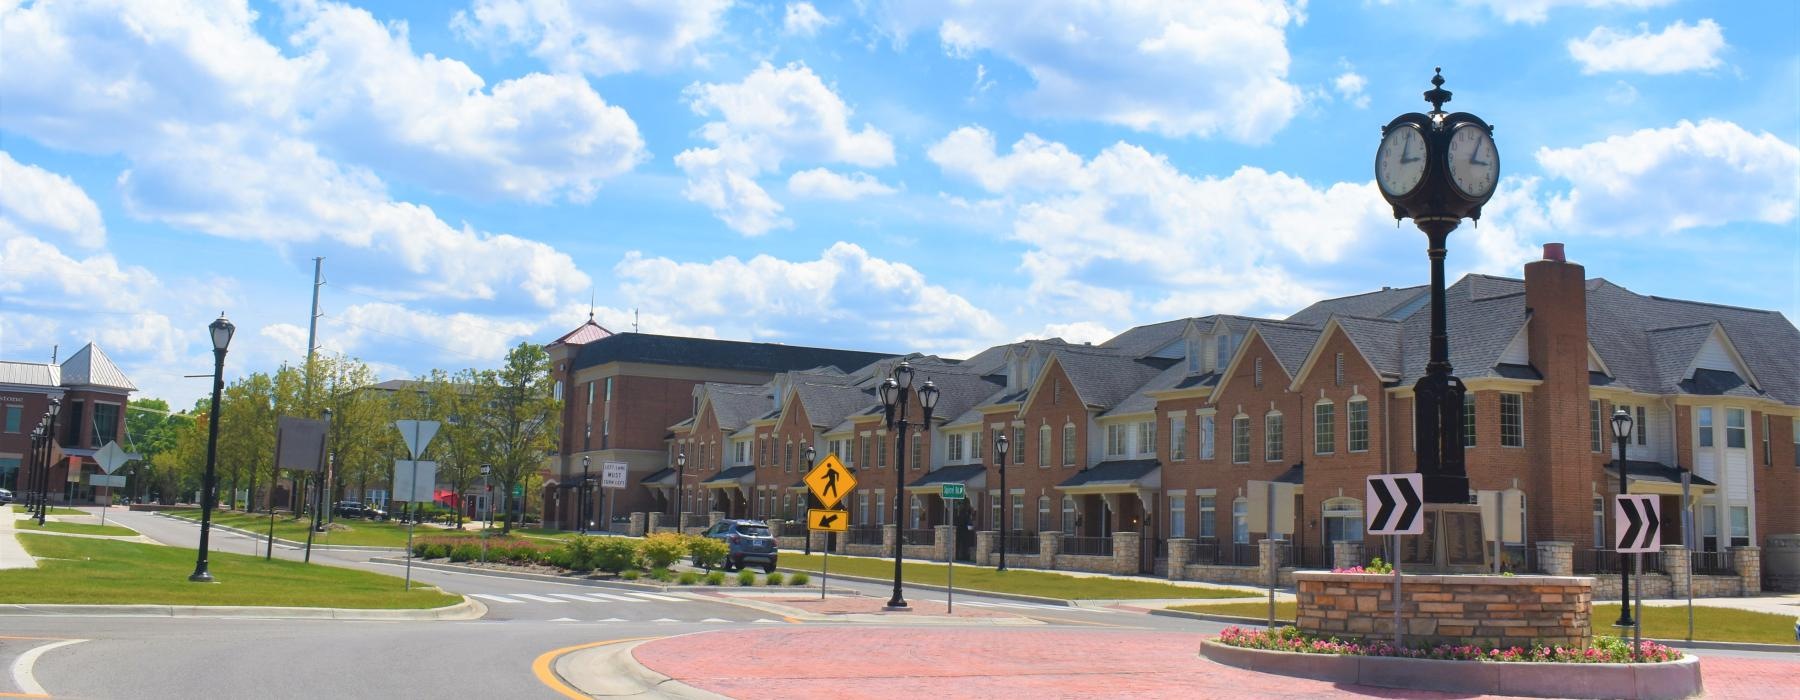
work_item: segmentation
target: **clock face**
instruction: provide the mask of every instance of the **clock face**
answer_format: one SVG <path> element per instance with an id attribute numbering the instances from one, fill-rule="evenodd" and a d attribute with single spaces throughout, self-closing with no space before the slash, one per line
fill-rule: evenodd
<path id="1" fill-rule="evenodd" d="M 1376 170 L 1378 184 L 1385 193 L 1395 196 L 1407 195 L 1418 186 L 1423 177 L 1426 166 L 1426 145 L 1419 128 L 1409 125 L 1400 125 L 1391 129 L 1382 141 L 1377 153 Z"/>
<path id="2" fill-rule="evenodd" d="M 1446 152 L 1452 182 L 1458 191 L 1471 198 L 1481 198 L 1491 194 L 1495 186 L 1499 170 L 1497 151 L 1494 142 L 1486 129 L 1474 124 L 1464 124 L 1457 127 L 1451 137 Z"/>

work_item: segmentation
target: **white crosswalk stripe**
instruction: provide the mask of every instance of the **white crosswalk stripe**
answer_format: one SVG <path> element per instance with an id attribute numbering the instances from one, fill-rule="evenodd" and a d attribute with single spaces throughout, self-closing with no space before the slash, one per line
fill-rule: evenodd
<path id="1" fill-rule="evenodd" d="M 475 593 L 470 595 L 474 597 L 493 602 L 512 604 L 518 604 L 522 602 L 514 599 L 499 595 Z"/>
<path id="2" fill-rule="evenodd" d="M 687 602 L 687 599 L 644 592 L 631 592 L 630 595 L 637 596 L 654 600 L 670 602 Z"/>
<path id="3" fill-rule="evenodd" d="M 518 593 L 493 594 L 489 593 L 473 593 L 468 595 L 484 600 L 497 603 L 518 604 L 528 601 L 559 604 L 571 602 L 635 604 L 653 601 L 676 603 L 694 602 L 690 599 L 645 592 L 621 592 L 607 593 L 590 591 L 582 593 L 569 593 L 557 592 L 542 594 Z"/>
<path id="4" fill-rule="evenodd" d="M 636 603 L 645 602 L 641 599 L 633 598 L 613 594 L 594 592 L 584 594 L 595 598 L 607 601 L 630 603 Z"/>
<path id="5" fill-rule="evenodd" d="M 555 598 L 531 594 L 517 593 L 513 593 L 512 596 L 528 600 L 546 603 L 563 603 L 568 602 L 563 600 Z"/>

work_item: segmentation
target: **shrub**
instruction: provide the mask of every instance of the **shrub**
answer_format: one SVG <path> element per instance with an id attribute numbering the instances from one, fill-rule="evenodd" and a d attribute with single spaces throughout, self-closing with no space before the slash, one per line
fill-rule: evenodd
<path id="1" fill-rule="evenodd" d="M 646 537 L 639 548 L 639 552 L 647 564 L 654 569 L 665 569 L 687 554 L 688 548 L 685 536 L 672 533 L 659 533 Z"/>
<path id="2" fill-rule="evenodd" d="M 703 537 L 689 537 L 687 543 L 689 553 L 695 565 L 707 569 L 716 568 L 723 564 L 729 552 L 729 547 L 725 542 L 716 539 Z"/>
<path id="3" fill-rule="evenodd" d="M 756 576 L 754 572 L 749 570 L 741 570 L 737 576 L 737 582 L 739 586 L 752 586 L 756 585 Z"/>
<path id="4" fill-rule="evenodd" d="M 779 586 L 783 584 L 784 580 L 783 574 L 779 572 L 771 572 L 765 576 L 766 585 L 773 586 Z"/>
<path id="5" fill-rule="evenodd" d="M 719 586 L 723 584 L 725 579 L 725 574 L 721 571 L 709 571 L 705 578 L 706 585 L 713 586 Z"/>
<path id="6" fill-rule="evenodd" d="M 543 562 L 551 566 L 566 569 L 571 569 L 571 554 L 567 549 L 559 548 L 558 549 L 546 550 Z"/>
<path id="7" fill-rule="evenodd" d="M 622 579 L 628 581 L 635 581 L 639 579 L 641 575 L 640 571 L 636 569 L 628 569 L 620 574 Z"/>
<path id="8" fill-rule="evenodd" d="M 654 580 L 667 583 L 674 578 L 674 574 L 666 568 L 652 568 L 649 573 L 649 577 Z"/>
<path id="9" fill-rule="evenodd" d="M 638 543 L 631 539 L 619 537 L 602 537 L 600 538 L 588 538 L 594 540 L 594 567 L 606 572 L 619 573 L 629 570 L 634 570 L 641 566 L 642 557 Z"/>
<path id="10" fill-rule="evenodd" d="M 678 580 L 680 585 L 695 585 L 699 583 L 701 579 L 700 573 L 689 571 L 681 573 Z"/>
<path id="11" fill-rule="evenodd" d="M 425 558 L 430 543 L 423 541 L 416 541 L 411 546 L 412 556 L 419 558 Z"/>
<path id="12" fill-rule="evenodd" d="M 573 571 L 590 571 L 594 569 L 596 564 L 596 544 L 593 537 L 577 536 L 564 541 L 561 548 L 567 555 L 567 568 Z"/>
<path id="13" fill-rule="evenodd" d="M 1381 557 L 1374 557 L 1366 568 L 1366 573 L 1385 574 L 1393 574 L 1393 564 L 1384 561 Z"/>
<path id="14" fill-rule="evenodd" d="M 451 552 L 450 545 L 435 543 L 427 546 L 425 558 L 448 558 Z"/>
<path id="15" fill-rule="evenodd" d="M 1291 626 L 1272 630 L 1228 628 L 1221 633 L 1218 641 L 1226 645 L 1245 648 L 1327 655 L 1378 656 L 1444 660 L 1471 660 L 1497 662 L 1628 663 L 1634 662 L 1631 643 L 1623 639 L 1601 636 L 1595 638 L 1591 646 L 1585 648 L 1540 645 L 1500 647 L 1496 646 L 1438 644 L 1431 646 L 1396 647 L 1385 641 L 1359 642 L 1309 636 Z M 1666 662 L 1684 658 L 1681 651 L 1647 640 L 1639 649 L 1635 660 L 1643 662 Z"/>
<path id="16" fill-rule="evenodd" d="M 457 544 L 450 550 L 449 557 L 452 562 L 464 562 L 475 560 L 481 556 L 481 551 L 478 545 L 470 544 Z"/>
<path id="17" fill-rule="evenodd" d="M 796 572 L 789 577 L 788 582 L 790 585 L 799 586 L 807 585 L 810 581 L 809 575 L 805 572 Z"/>

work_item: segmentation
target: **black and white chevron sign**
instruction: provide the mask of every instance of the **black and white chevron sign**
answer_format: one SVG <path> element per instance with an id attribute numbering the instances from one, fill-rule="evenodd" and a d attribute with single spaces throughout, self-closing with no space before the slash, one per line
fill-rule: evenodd
<path id="1" fill-rule="evenodd" d="M 1621 495 L 1615 497 L 1615 549 L 1621 553 L 1655 553 L 1660 551 L 1660 498 L 1654 495 Z"/>
<path id="2" fill-rule="evenodd" d="M 1368 478 L 1365 511 L 1367 515 L 1366 534 L 1373 535 L 1423 534 L 1422 505 L 1422 475 L 1417 473 L 1372 475 Z"/>

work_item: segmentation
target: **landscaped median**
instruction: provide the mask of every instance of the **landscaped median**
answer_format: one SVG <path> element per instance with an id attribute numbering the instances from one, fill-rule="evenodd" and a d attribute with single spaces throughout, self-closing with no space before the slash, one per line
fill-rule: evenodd
<path id="1" fill-rule="evenodd" d="M 774 571 L 759 579 L 754 571 L 744 569 L 729 577 L 720 569 L 728 553 L 727 546 L 720 540 L 672 533 L 658 533 L 645 538 L 574 536 L 555 540 L 535 537 L 490 539 L 485 554 L 479 540 L 428 537 L 415 540 L 412 550 L 414 558 L 438 566 L 478 566 L 532 576 L 579 577 L 589 580 L 635 582 L 646 578 L 663 584 L 721 586 L 805 586 L 811 579 L 805 572 L 787 576 Z M 696 566 L 686 571 L 676 568 L 685 561 Z M 393 560 L 375 560 L 385 564 Z"/>
<path id="2" fill-rule="evenodd" d="M 19 533 L 46 532 L 85 535 L 95 535 L 121 537 L 129 537 L 137 535 L 136 531 L 122 526 L 67 522 L 61 521 L 46 521 L 43 525 L 39 525 L 36 520 L 26 520 L 17 522 L 15 527 Z"/>
<path id="3" fill-rule="evenodd" d="M 1776 614 L 1712 606 L 1694 606 L 1694 639 L 1699 641 L 1772 644 L 1795 647 L 1800 645 L 1793 637 L 1794 618 Z M 1661 640 L 1685 639 L 1687 632 L 1687 608 L 1683 606 L 1658 606 L 1643 606 L 1639 619 L 1643 638 Z M 1266 601 L 1170 606 L 1170 611 L 1261 620 L 1267 617 Z M 1596 604 L 1590 618 L 1594 637 L 1619 634 L 1612 622 L 1618 618 L 1618 604 Z M 1294 620 L 1298 609 L 1293 601 L 1280 601 L 1275 605 L 1278 624 Z"/>
<path id="4" fill-rule="evenodd" d="M 217 582 L 207 585 L 187 581 L 195 565 L 195 550 L 124 541 L 22 534 L 17 539 L 38 562 L 37 568 L 0 571 L 0 604 L 211 606 L 237 606 L 397 610 L 423 610 L 458 605 L 463 598 L 425 587 L 406 591 L 399 578 L 362 571 L 217 552 L 209 553 L 209 569 Z"/>
<path id="5" fill-rule="evenodd" d="M 1204 640 L 1199 655 L 1220 664 L 1268 673 L 1340 683 L 1446 692 L 1570 698 L 1629 698 L 1641 700 L 1673 700 L 1699 695 L 1703 690 L 1699 659 L 1650 641 L 1634 649 L 1630 642 L 1602 636 L 1586 647 L 1447 644 L 1398 647 L 1382 640 L 1350 641 L 1306 635 L 1294 627 L 1246 630 L 1233 627 L 1224 631 L 1217 640 Z"/>
<path id="6" fill-rule="evenodd" d="M 340 519 L 330 525 L 326 531 L 315 533 L 313 539 L 314 545 L 360 547 L 405 548 L 408 540 L 407 527 L 404 523 L 369 520 Z M 270 522 L 268 513 L 250 513 L 230 511 L 213 511 L 212 524 L 243 530 L 261 537 L 269 532 Z M 303 543 L 307 540 L 310 517 L 295 518 L 288 515 L 276 514 L 274 532 L 276 539 L 295 544 Z M 414 536 L 453 537 L 477 537 L 477 531 L 446 530 L 432 527 L 416 526 Z M 166 515 L 197 522 L 202 518 L 199 509 L 160 511 Z"/>
<path id="7" fill-rule="evenodd" d="M 1192 599 L 1233 598 L 1253 597 L 1255 593 L 1225 588 L 1177 585 L 1163 582 L 1098 576 L 1076 576 L 1033 570 L 1011 570 L 1000 572 L 988 567 L 956 566 L 953 583 L 957 589 L 1065 600 Z M 829 574 L 891 580 L 893 573 L 893 560 L 858 557 L 831 557 Z M 904 582 L 943 587 L 950 583 L 950 567 L 940 564 L 904 562 L 902 574 Z M 782 567 L 801 571 L 820 572 L 824 560 L 822 556 L 783 552 L 780 561 Z"/>

